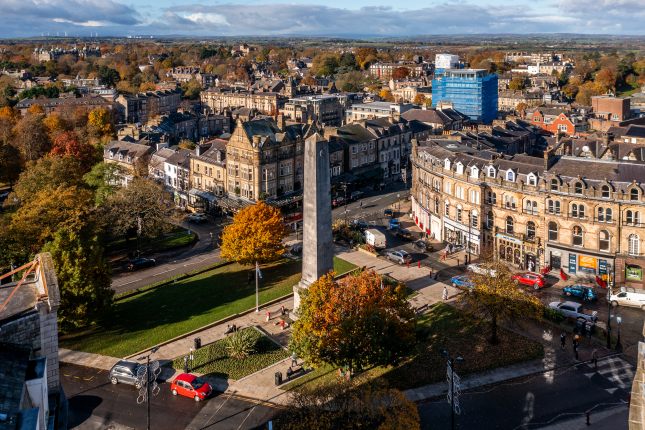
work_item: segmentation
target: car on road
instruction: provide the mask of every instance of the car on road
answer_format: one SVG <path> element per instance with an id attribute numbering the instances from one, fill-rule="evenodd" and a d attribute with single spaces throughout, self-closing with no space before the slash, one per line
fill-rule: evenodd
<path id="1" fill-rule="evenodd" d="M 126 268 L 130 271 L 139 270 L 137 269 L 152 267 L 156 265 L 156 260 L 150 258 L 138 257 L 140 258 L 135 258 L 129 261 Z"/>
<path id="2" fill-rule="evenodd" d="M 563 288 L 563 295 L 569 296 L 576 297 L 586 301 L 593 301 L 597 300 L 597 296 L 593 288 L 588 286 L 575 284 L 573 285 L 568 285 Z"/>
<path id="3" fill-rule="evenodd" d="M 433 248 L 432 244 L 428 243 L 424 240 L 422 239 L 418 239 L 420 240 L 415 241 L 413 245 L 414 247 L 415 248 L 423 252 L 432 252 Z"/>
<path id="4" fill-rule="evenodd" d="M 610 300 L 611 305 L 615 307 L 619 305 L 624 306 L 637 307 L 645 311 L 645 294 L 641 293 L 624 291 L 621 291 L 616 294 L 610 295 Z"/>
<path id="5" fill-rule="evenodd" d="M 134 385 L 138 389 L 142 387 L 141 379 L 137 378 L 137 374 L 140 364 L 132 361 L 120 360 L 109 370 L 108 378 L 111 383 L 115 385 L 119 383 Z"/>
<path id="6" fill-rule="evenodd" d="M 187 222 L 196 223 L 203 223 L 208 221 L 206 214 L 202 213 L 193 213 L 186 216 L 186 220 Z"/>
<path id="7" fill-rule="evenodd" d="M 394 251 L 390 251 L 386 253 L 386 258 L 390 260 L 399 264 L 406 264 L 411 262 L 412 258 L 406 251 L 402 250 L 396 250 Z"/>
<path id="8" fill-rule="evenodd" d="M 397 218 L 393 218 L 392 220 L 391 218 L 388 224 L 388 229 L 391 230 L 397 229 L 400 228 L 400 222 Z"/>
<path id="9" fill-rule="evenodd" d="M 364 193 L 361 191 L 353 191 L 350 195 L 349 201 L 354 201 L 358 200 L 363 197 Z"/>
<path id="10" fill-rule="evenodd" d="M 213 390 L 211 386 L 201 378 L 189 373 L 182 373 L 176 377 L 170 385 L 171 393 L 175 396 L 179 395 L 191 398 L 197 402 L 202 401 L 210 396 Z"/>
<path id="11" fill-rule="evenodd" d="M 332 203 L 332 207 L 338 207 L 344 204 L 345 204 L 346 200 L 343 196 L 337 196 L 333 198 L 331 202 Z"/>
<path id="12" fill-rule="evenodd" d="M 363 220 L 361 220 L 355 219 L 353 222 L 353 227 L 357 229 L 362 232 L 369 228 L 369 223 Z"/>
<path id="13" fill-rule="evenodd" d="M 413 240 L 413 234 L 410 230 L 402 228 L 399 228 L 396 233 L 396 236 L 409 241 Z"/>
<path id="14" fill-rule="evenodd" d="M 383 214 L 386 217 L 392 218 L 394 215 L 394 213 L 392 209 L 384 209 Z"/>
<path id="15" fill-rule="evenodd" d="M 458 275 L 460 276 L 455 276 L 450 279 L 450 283 L 453 287 L 458 288 L 463 288 L 472 289 L 474 286 L 474 284 L 468 276 L 469 275 Z"/>
<path id="16" fill-rule="evenodd" d="M 490 269 L 481 264 L 474 263 L 467 266 L 467 270 L 476 274 L 489 276 L 494 277 L 496 276 L 496 272 L 494 269 Z"/>
<path id="17" fill-rule="evenodd" d="M 303 246 L 303 244 L 301 243 L 297 243 L 291 246 L 289 251 L 291 255 L 297 256 L 302 254 Z"/>
<path id="18" fill-rule="evenodd" d="M 579 319 L 583 319 L 590 322 L 597 322 L 597 311 L 592 311 L 591 313 L 587 313 L 583 308 L 582 304 L 570 301 L 563 302 L 550 302 L 548 307 L 560 313 L 564 316 L 570 318 Z"/>
<path id="19" fill-rule="evenodd" d="M 537 290 L 546 286 L 546 282 L 544 277 L 540 274 L 531 272 L 525 272 L 512 275 L 513 282 L 517 285 L 525 285 L 530 286 Z"/>

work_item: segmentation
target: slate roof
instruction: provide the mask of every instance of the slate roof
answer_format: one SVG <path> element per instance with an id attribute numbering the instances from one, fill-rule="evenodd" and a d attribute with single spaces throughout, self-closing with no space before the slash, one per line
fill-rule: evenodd
<path id="1" fill-rule="evenodd" d="M 25 381 L 29 362 L 30 351 L 27 349 L 8 344 L 0 344 L 0 413 L 15 413 L 19 411 Z M 15 429 L 15 426 L 6 426 L 0 420 L 0 430 L 9 429 Z"/>
<path id="2" fill-rule="evenodd" d="M 635 125 L 629 125 L 626 130 L 624 134 L 624 136 L 628 137 L 645 138 L 645 126 Z"/>
<path id="3" fill-rule="evenodd" d="M 181 149 L 174 153 L 165 160 L 166 163 L 187 169 L 189 168 L 190 160 L 189 161 L 192 151 L 185 149 Z"/>

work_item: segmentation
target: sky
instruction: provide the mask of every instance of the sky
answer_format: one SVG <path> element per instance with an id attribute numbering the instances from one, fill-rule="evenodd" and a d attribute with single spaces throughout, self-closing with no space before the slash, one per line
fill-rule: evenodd
<path id="1" fill-rule="evenodd" d="M 590 34 L 645 35 L 645 0 L 417 0 L 383 1 L 365 0 L 287 1 L 263 0 L 228 1 L 208 0 L 0 0 L 0 37 L 23 37 L 49 35 L 87 36 L 96 34 L 102 36 L 161 35 L 207 36 L 261 36 L 265 35 L 344 36 L 360 35 L 383 36 L 401 36 L 465 34 L 579 33 Z"/>

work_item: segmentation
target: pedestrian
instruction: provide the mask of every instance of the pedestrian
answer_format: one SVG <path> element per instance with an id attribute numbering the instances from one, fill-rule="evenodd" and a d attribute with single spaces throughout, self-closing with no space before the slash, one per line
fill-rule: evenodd
<path id="1" fill-rule="evenodd" d="M 281 305 L 280 312 L 281 310 L 281 315 L 284 316 L 285 314 L 285 310 L 284 305 Z"/>
<path id="2" fill-rule="evenodd" d="M 447 286 L 444 286 L 443 291 L 442 298 L 445 302 L 448 298 L 448 291 Z"/>
<path id="3" fill-rule="evenodd" d="M 575 335 L 572 343 L 575 359 L 578 360 L 578 342 L 577 335 Z"/>
<path id="4" fill-rule="evenodd" d="M 594 365 L 594 370 L 597 371 L 598 361 L 598 353 L 597 349 L 594 349 L 592 352 L 592 361 Z"/>
<path id="5" fill-rule="evenodd" d="M 282 330 L 285 330 L 286 326 L 286 321 L 283 319 L 280 320 L 280 325 Z"/>
<path id="6" fill-rule="evenodd" d="M 438 275 L 439 271 L 436 271 L 434 274 L 434 280 L 438 280 Z"/>
<path id="7" fill-rule="evenodd" d="M 562 349 L 564 349 L 566 344 L 566 335 L 563 331 L 560 336 L 561 348 Z"/>
<path id="8" fill-rule="evenodd" d="M 269 322 L 271 318 L 271 313 L 272 312 L 268 311 L 266 313 L 266 322 Z"/>
<path id="9" fill-rule="evenodd" d="M 429 275 L 432 280 L 433 275 L 433 271 L 431 267 L 429 269 Z"/>
<path id="10" fill-rule="evenodd" d="M 297 360 L 297 356 L 295 352 L 293 352 L 291 356 L 291 366 L 293 367 L 297 367 L 298 365 Z"/>
<path id="11" fill-rule="evenodd" d="M 457 258 L 456 261 L 456 266 L 458 267 L 460 263 L 459 260 L 459 258 Z"/>

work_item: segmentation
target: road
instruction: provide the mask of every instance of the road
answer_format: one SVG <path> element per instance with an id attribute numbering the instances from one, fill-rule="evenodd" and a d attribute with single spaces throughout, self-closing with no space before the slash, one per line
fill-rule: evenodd
<path id="1" fill-rule="evenodd" d="M 70 428 L 82 430 L 115 429 L 146 429 L 146 404 L 137 404 L 138 391 L 131 385 L 113 385 L 108 382 L 106 371 L 61 363 L 61 378 L 63 387 L 69 400 Z M 157 430 L 204 429 L 251 429 L 264 423 L 275 414 L 275 409 L 229 395 L 216 394 L 206 401 L 198 403 L 191 399 L 172 396 L 167 383 L 160 383 L 160 393 L 151 401 L 151 428 Z"/>
<path id="2" fill-rule="evenodd" d="M 627 405 L 628 393 L 631 386 L 632 366 L 618 357 L 600 360 L 597 374 L 591 365 L 583 364 L 554 372 L 548 372 L 462 393 L 459 399 L 461 413 L 456 419 L 458 429 L 527 429 L 548 428 L 572 430 L 586 428 L 585 419 L 585 412 L 590 411 L 590 421 L 594 429 L 620 430 L 627 429 Z M 445 398 L 418 403 L 423 429 L 449 429 L 451 420 L 450 407 Z"/>

